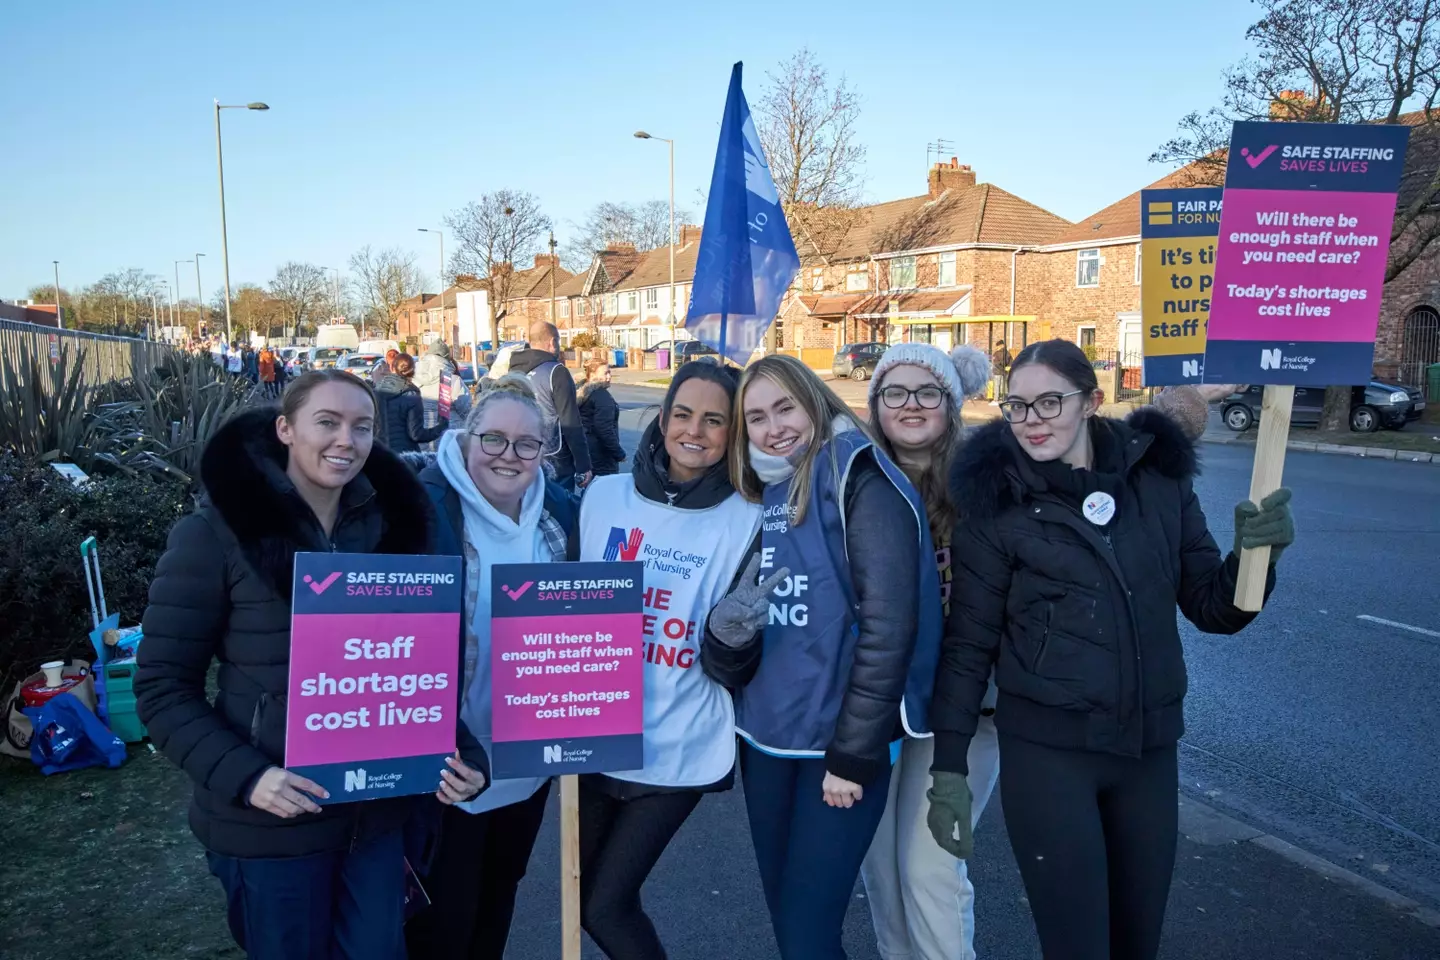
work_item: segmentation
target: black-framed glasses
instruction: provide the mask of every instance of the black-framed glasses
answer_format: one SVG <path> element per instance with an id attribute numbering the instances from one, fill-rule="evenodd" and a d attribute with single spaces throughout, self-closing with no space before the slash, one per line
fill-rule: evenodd
<path id="1" fill-rule="evenodd" d="M 1000 402 L 999 406 L 1004 419 L 1011 423 L 1024 423 L 1028 418 L 1029 412 L 1033 410 L 1039 420 L 1049 420 L 1058 417 L 1062 412 L 1064 399 L 1085 393 L 1085 390 L 1075 390 L 1065 393 L 1042 395 L 1033 401 L 1027 402 L 1022 400 L 1008 399 Z"/>
<path id="2" fill-rule="evenodd" d="M 527 461 L 535 460 L 540 454 L 543 448 L 542 442 L 531 438 L 523 438 L 513 441 L 502 435 L 493 433 L 471 434 L 478 438 L 482 452 L 493 457 L 503 456 L 511 447 L 519 459 Z"/>
<path id="3" fill-rule="evenodd" d="M 926 385 L 914 390 L 898 385 L 883 387 L 879 394 L 885 406 L 892 409 L 904 407 L 912 396 L 921 408 L 934 409 L 940 406 L 944 399 L 945 391 L 937 385 Z"/>

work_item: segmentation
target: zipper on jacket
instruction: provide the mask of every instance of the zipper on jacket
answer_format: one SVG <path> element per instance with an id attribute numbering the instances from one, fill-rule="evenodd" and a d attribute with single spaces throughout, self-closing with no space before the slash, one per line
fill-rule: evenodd
<path id="1" fill-rule="evenodd" d="M 1047 604 L 1044 629 L 1040 646 L 1035 658 L 1032 672 L 1039 676 L 1050 642 L 1054 608 L 1053 602 Z"/>
<path id="2" fill-rule="evenodd" d="M 268 693 L 262 692 L 257 701 L 252 716 L 250 735 L 252 746 L 259 747 L 262 721 L 263 710 L 268 700 Z"/>

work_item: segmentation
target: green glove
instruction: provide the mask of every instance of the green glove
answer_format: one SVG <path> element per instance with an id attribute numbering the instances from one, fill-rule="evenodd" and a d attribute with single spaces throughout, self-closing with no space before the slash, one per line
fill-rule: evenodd
<path id="1" fill-rule="evenodd" d="M 967 860 L 973 855 L 972 806 L 972 794 L 965 776 L 955 772 L 932 771 L 933 786 L 926 792 L 929 805 L 927 824 L 938 845 L 957 859 Z"/>
<path id="2" fill-rule="evenodd" d="M 1295 533 L 1294 523 L 1289 504 L 1292 494 L 1290 489 L 1282 487 L 1263 499 L 1259 507 L 1249 500 L 1242 502 L 1235 507 L 1235 523 L 1234 552 L 1238 557 L 1241 550 L 1265 546 L 1271 547 L 1270 564 L 1274 565 L 1285 548 L 1294 543 Z"/>

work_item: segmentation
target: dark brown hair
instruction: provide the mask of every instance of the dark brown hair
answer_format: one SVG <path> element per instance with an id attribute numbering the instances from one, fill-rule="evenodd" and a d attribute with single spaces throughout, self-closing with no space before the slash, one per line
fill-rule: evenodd
<path id="1" fill-rule="evenodd" d="M 391 371 L 399 376 L 407 379 L 413 377 L 415 373 L 415 361 L 413 357 L 406 353 L 399 353 L 390 363 Z"/>
<path id="2" fill-rule="evenodd" d="M 1034 364 L 1046 366 L 1068 381 L 1078 389 L 1091 394 L 1098 389 L 1098 381 L 1092 364 L 1079 346 L 1065 339 L 1052 339 L 1033 343 L 1023 349 L 1013 360 L 1009 371 L 1011 376 L 1023 367 Z"/>
<path id="3" fill-rule="evenodd" d="M 289 383 L 283 394 L 280 413 L 289 421 L 293 421 L 312 393 L 319 386 L 326 383 L 341 383 L 362 390 L 370 400 L 374 411 L 378 416 L 378 406 L 374 392 L 369 384 L 346 371 L 334 368 L 326 368 L 308 371 Z"/>

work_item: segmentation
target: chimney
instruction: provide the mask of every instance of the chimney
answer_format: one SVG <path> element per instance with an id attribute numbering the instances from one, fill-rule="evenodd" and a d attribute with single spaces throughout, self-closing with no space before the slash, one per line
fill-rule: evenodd
<path id="1" fill-rule="evenodd" d="M 480 280 L 475 274 L 467 273 L 457 273 L 454 278 L 454 281 L 457 286 L 468 286 L 477 284 Z"/>
<path id="2" fill-rule="evenodd" d="M 952 157 L 949 163 L 938 162 L 929 170 L 928 185 L 930 199 L 936 199 L 948 190 L 972 187 L 976 185 L 976 174 L 969 165 L 958 164 L 958 158 Z"/>
<path id="3" fill-rule="evenodd" d="M 1304 90 L 1285 90 L 1279 92 L 1272 100 L 1269 110 L 1270 119 L 1277 121 L 1317 121 L 1324 122 L 1329 119 L 1323 101 L 1318 101 Z"/>
<path id="4" fill-rule="evenodd" d="M 606 253 L 625 254 L 634 254 L 638 251 L 633 243 L 627 243 L 613 242 L 606 245 L 606 249 L 602 252 Z"/>
<path id="5" fill-rule="evenodd" d="M 534 259 L 534 266 L 538 268 L 551 266 L 558 258 L 548 254 L 535 254 Z"/>
<path id="6" fill-rule="evenodd" d="M 493 264 L 489 275 L 493 277 L 506 275 L 513 272 L 513 265 L 507 261 L 501 261 Z"/>
<path id="7" fill-rule="evenodd" d="M 677 227 L 677 246 L 684 248 L 690 243 L 696 242 L 700 239 L 702 227 L 698 225 L 688 224 L 682 224 Z"/>

